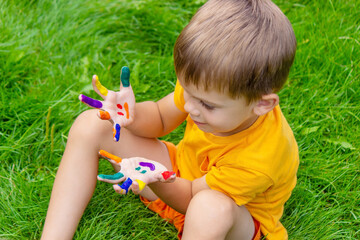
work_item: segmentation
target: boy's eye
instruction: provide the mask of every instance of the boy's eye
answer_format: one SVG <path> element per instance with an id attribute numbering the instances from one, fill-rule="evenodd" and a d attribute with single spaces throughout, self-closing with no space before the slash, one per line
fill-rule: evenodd
<path id="1" fill-rule="evenodd" d="M 214 108 L 214 107 L 207 104 L 200 100 L 201 105 L 208 110 L 213 110 Z"/>

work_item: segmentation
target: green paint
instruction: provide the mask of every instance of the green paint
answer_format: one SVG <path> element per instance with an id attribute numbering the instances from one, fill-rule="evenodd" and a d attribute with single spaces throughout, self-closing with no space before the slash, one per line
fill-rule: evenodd
<path id="1" fill-rule="evenodd" d="M 124 66 L 123 68 L 122 66 L 120 78 L 122 83 L 123 87 L 129 87 L 130 83 L 130 71 L 128 67 Z"/>
<path id="2" fill-rule="evenodd" d="M 144 170 L 139 173 L 145 174 L 146 172 L 146 170 Z"/>
<path id="3" fill-rule="evenodd" d="M 112 175 L 105 175 L 103 174 L 99 175 L 99 179 L 100 178 L 108 180 L 118 180 L 124 177 L 124 173 L 123 175 L 121 172 L 117 172 L 119 173 L 116 173 Z"/>
<path id="4" fill-rule="evenodd" d="M 135 167 L 135 170 L 140 171 L 141 167 L 137 167 L 136 169 Z"/>

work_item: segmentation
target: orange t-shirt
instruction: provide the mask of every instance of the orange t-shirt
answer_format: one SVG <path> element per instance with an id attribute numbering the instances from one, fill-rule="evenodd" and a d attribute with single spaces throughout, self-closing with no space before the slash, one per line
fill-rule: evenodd
<path id="1" fill-rule="evenodd" d="M 299 163 L 298 147 L 292 131 L 282 113 L 278 105 L 271 112 L 259 117 L 253 125 L 245 130 L 230 136 L 222 137 L 201 131 L 188 116 L 184 137 L 178 145 L 176 161 L 182 178 L 193 180 L 206 174 L 206 182 L 210 188 L 221 192 L 229 196 L 239 205 L 245 205 L 253 217 L 261 223 L 261 232 L 268 239 L 287 239 L 287 231 L 280 222 L 285 203 L 289 198 L 296 183 L 296 175 Z M 175 88 L 174 102 L 180 110 L 185 112 L 184 107 L 183 89 L 178 82 Z"/>

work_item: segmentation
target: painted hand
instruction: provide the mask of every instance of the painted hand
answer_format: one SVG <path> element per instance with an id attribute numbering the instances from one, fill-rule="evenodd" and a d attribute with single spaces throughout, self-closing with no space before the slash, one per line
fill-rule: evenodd
<path id="1" fill-rule="evenodd" d="M 110 120 L 113 124 L 113 137 L 115 141 L 119 141 L 120 135 L 120 129 L 130 124 L 134 120 L 135 97 L 129 80 L 130 76 L 130 71 L 128 67 L 123 67 L 121 71 L 120 77 L 121 81 L 120 91 L 116 92 L 109 90 L 102 86 L 97 76 L 95 74 L 92 79 L 92 83 L 94 91 L 103 98 L 103 101 L 96 100 L 86 96 L 82 94 L 79 97 L 80 101 L 91 107 L 99 109 L 98 115 L 101 119 L 106 120 Z"/>
<path id="2" fill-rule="evenodd" d="M 104 158 L 114 164 L 118 164 L 121 168 L 119 172 L 113 175 L 98 175 L 97 179 L 101 181 L 114 184 L 113 187 L 116 192 L 120 194 L 127 194 L 130 188 L 135 194 L 139 194 L 144 188 L 147 184 L 157 182 L 173 182 L 176 177 L 174 172 L 168 170 L 161 164 L 157 162 L 143 158 L 137 157 L 122 159 L 103 150 L 100 150 L 99 154 Z M 121 185 L 118 183 L 122 183 Z"/>

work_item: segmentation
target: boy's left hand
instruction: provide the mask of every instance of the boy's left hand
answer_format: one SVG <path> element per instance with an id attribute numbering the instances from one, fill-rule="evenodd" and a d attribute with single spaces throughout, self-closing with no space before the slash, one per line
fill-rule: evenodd
<path id="1" fill-rule="evenodd" d="M 130 84 L 130 71 L 128 67 L 122 67 L 120 76 L 121 80 L 120 91 L 116 92 L 109 90 L 102 85 L 99 80 L 98 76 L 94 75 L 92 79 L 92 83 L 94 91 L 103 98 L 103 102 L 86 96 L 82 94 L 79 97 L 80 101 L 91 107 L 99 109 L 98 116 L 103 120 L 110 120 L 113 124 L 113 137 L 115 141 L 119 141 L 120 135 L 120 129 L 132 123 L 134 119 L 135 97 L 132 88 Z"/>
<path id="2" fill-rule="evenodd" d="M 122 159 L 103 150 L 102 149 L 99 153 L 101 156 L 109 161 L 113 164 L 117 164 L 120 166 L 121 170 L 117 173 L 113 175 L 98 175 L 98 180 L 105 182 L 114 184 L 113 186 L 115 191 L 120 194 L 127 194 L 130 188 L 135 194 L 139 194 L 144 188 L 148 184 L 156 182 L 173 182 L 176 177 L 174 172 L 167 170 L 165 166 L 155 161 L 150 160 L 143 158 L 137 157 Z M 118 184 L 122 182 L 122 185 Z"/>

